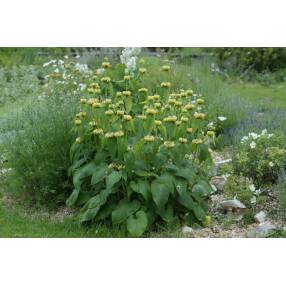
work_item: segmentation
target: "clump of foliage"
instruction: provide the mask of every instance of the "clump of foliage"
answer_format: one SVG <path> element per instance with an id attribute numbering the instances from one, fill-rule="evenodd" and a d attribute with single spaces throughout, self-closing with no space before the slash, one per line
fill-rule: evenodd
<path id="1" fill-rule="evenodd" d="M 268 71 L 272 72 L 276 71 L 280 69 L 284 69 L 286 64 L 286 48 L 216 48 L 215 51 L 217 55 L 220 65 L 239 71 L 252 70 L 259 72 Z"/>
<path id="2" fill-rule="evenodd" d="M 27 97 L 32 96 L 34 97 L 39 95 L 42 90 L 42 87 L 38 77 L 39 71 L 33 66 L 23 66 L 19 67 L 14 67 L 10 69 L 6 69 L 2 68 L 0 70 L 0 103 L 6 103 L 9 101 L 15 101 L 19 99 L 23 99 L 23 97 Z"/>
<path id="3" fill-rule="evenodd" d="M 274 134 L 270 134 L 264 129 L 261 134 L 251 133 L 243 137 L 239 146 L 235 153 L 233 160 L 234 168 L 234 172 L 253 179 L 256 185 L 260 186 L 264 184 L 274 183 L 277 181 L 280 171 L 285 168 L 286 152 L 284 147 L 285 143 L 285 137 L 282 135 Z"/>
<path id="4" fill-rule="evenodd" d="M 207 128 L 207 119 L 205 103 L 202 97 L 197 95 L 191 90 L 173 90 L 171 81 L 172 77 L 171 66 L 167 65 L 162 66 L 160 76 L 161 82 L 159 86 L 152 86 L 152 90 L 146 88 L 146 82 L 151 82 L 148 78 L 148 71 L 141 60 L 138 69 L 129 74 L 125 67 L 119 64 L 114 67 L 106 60 L 95 75 L 86 80 L 87 87 L 81 99 L 81 111 L 76 116 L 74 121 L 77 138 L 71 149 L 71 157 L 73 164 L 69 170 L 73 177 L 74 190 L 67 201 L 68 205 L 82 206 L 80 213 L 80 222 L 91 222 L 105 220 L 110 221 L 115 225 L 123 225 L 132 236 L 140 236 L 158 222 L 170 223 L 181 220 L 190 225 L 197 223 L 203 225 L 207 219 L 207 199 L 212 190 L 208 182 L 208 169 L 211 164 L 211 157 L 209 151 L 209 143 L 214 140 L 215 133 Z"/>
<path id="5" fill-rule="evenodd" d="M 285 214 L 286 208 L 286 180 L 285 173 L 284 175 L 280 177 L 278 183 L 275 185 L 274 190 L 275 193 L 278 197 L 280 207 L 283 213 Z M 284 215 L 283 219 L 286 219 L 286 216 Z"/>
<path id="6" fill-rule="evenodd" d="M 225 194 L 227 199 L 232 199 L 236 198 L 243 203 L 248 207 L 249 207 L 253 206 L 256 201 L 256 195 L 254 186 L 252 180 L 246 177 L 234 175 L 230 175 L 227 179 L 227 181 L 224 187 L 224 192 Z"/>
<path id="7" fill-rule="evenodd" d="M 69 103 L 63 104 L 56 100 L 49 98 L 35 104 L 27 106 L 18 117 L 17 122 L 19 127 L 22 121 L 22 128 L 18 130 L 12 131 L 3 136 L 4 153 L 7 160 L 7 167 L 12 168 L 12 172 L 8 178 L 13 184 L 13 190 L 22 198 L 31 203 L 49 206 L 55 206 L 64 203 L 70 187 L 67 171 L 69 164 L 69 149 L 73 141 L 73 135 L 70 131 L 71 127 L 71 121 L 75 108 Z"/>
<path id="8" fill-rule="evenodd" d="M 7 185 L 14 185 L 10 189 L 15 190 L 17 195 L 21 196 L 24 200 L 33 204 L 44 205 L 49 207 L 53 207 L 64 204 L 72 187 L 68 175 L 67 171 L 70 165 L 69 152 L 71 146 L 74 140 L 74 135 L 71 131 L 73 125 L 72 119 L 78 107 L 77 104 L 81 87 L 81 81 L 85 78 L 88 71 L 87 67 L 83 65 L 78 65 L 72 61 L 52 60 L 43 65 L 47 73 L 45 77 L 44 88 L 39 94 L 34 96 L 32 103 L 24 107 L 21 112 L 15 114 L 2 130 L 3 134 L 2 138 L 3 152 L 7 161 L 7 168 L 13 168 L 7 179 Z M 37 90 L 38 83 L 34 82 L 30 88 Z"/>

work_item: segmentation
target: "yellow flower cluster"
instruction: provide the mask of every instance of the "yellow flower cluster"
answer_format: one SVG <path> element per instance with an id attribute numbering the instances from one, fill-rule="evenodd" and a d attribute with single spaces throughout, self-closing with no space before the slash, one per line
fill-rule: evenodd
<path id="1" fill-rule="evenodd" d="M 144 141 L 147 142 L 153 142 L 155 139 L 155 137 L 151 135 L 148 135 L 144 137 Z"/>
<path id="2" fill-rule="evenodd" d="M 175 123 L 177 120 L 177 116 L 169 116 L 165 118 L 162 120 L 165 122 Z"/>
<path id="3" fill-rule="evenodd" d="M 162 88 L 170 88 L 171 87 L 171 83 L 169 82 L 162 82 L 161 85 Z"/>
<path id="4" fill-rule="evenodd" d="M 102 83 L 110 83 L 111 79 L 110 77 L 102 77 L 101 80 Z"/>
<path id="5" fill-rule="evenodd" d="M 111 64 L 108 62 L 103 62 L 102 64 L 102 68 L 106 69 L 111 67 Z"/>

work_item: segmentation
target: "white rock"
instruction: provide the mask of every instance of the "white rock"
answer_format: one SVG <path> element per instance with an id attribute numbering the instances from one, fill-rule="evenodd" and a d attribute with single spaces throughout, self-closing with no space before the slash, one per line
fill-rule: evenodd
<path id="1" fill-rule="evenodd" d="M 262 237 L 267 235 L 270 231 L 275 229 L 276 228 L 275 225 L 274 225 L 270 222 L 262 222 L 264 223 L 260 223 L 257 229 L 257 232 L 258 236 Z"/>
<path id="2" fill-rule="evenodd" d="M 264 223 L 266 220 L 266 213 L 263 211 L 261 211 L 254 216 L 256 222 L 260 223 Z"/>
<path id="3" fill-rule="evenodd" d="M 187 226 L 183 226 L 182 229 L 182 233 L 184 234 L 188 234 L 193 232 L 193 229 L 191 227 Z"/>
<path id="4" fill-rule="evenodd" d="M 246 206 L 238 200 L 236 199 L 232 199 L 234 200 L 229 200 L 221 202 L 220 206 L 224 209 L 227 210 L 242 210 L 246 209 Z"/>

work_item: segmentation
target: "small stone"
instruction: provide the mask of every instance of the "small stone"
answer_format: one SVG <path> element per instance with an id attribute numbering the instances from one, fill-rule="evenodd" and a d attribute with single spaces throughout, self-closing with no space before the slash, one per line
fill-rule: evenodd
<path id="1" fill-rule="evenodd" d="M 220 206 L 225 210 L 230 211 L 234 211 L 245 210 L 246 208 L 246 206 L 238 200 L 236 199 L 232 199 L 234 200 L 229 200 L 221 202 Z"/>
<path id="2" fill-rule="evenodd" d="M 227 180 L 227 177 L 225 176 L 215 176 L 211 178 L 210 183 L 210 184 L 215 186 L 217 190 L 222 191 Z"/>
<path id="3" fill-rule="evenodd" d="M 185 234 L 189 234 L 193 232 L 193 229 L 191 227 L 187 226 L 183 226 L 182 229 L 182 233 Z"/>
<path id="4" fill-rule="evenodd" d="M 275 229 L 276 228 L 275 225 L 274 225 L 270 222 L 262 222 L 264 223 L 260 223 L 256 231 L 257 231 L 257 234 L 261 237 L 263 237 L 267 235 L 270 231 Z"/>
<path id="5" fill-rule="evenodd" d="M 266 221 L 266 213 L 263 211 L 261 211 L 255 215 L 254 218 L 257 223 L 262 223 Z"/>

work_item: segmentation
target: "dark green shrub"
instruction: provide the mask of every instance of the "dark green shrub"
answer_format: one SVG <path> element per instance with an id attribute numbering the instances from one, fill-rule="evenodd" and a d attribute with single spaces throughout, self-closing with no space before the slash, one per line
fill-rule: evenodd
<path id="1" fill-rule="evenodd" d="M 286 64 L 286 48 L 216 48 L 215 51 L 217 55 L 220 65 L 228 68 L 234 70 L 238 71 L 253 70 L 258 72 L 267 71 L 273 72 L 280 69 L 284 69 Z"/>

